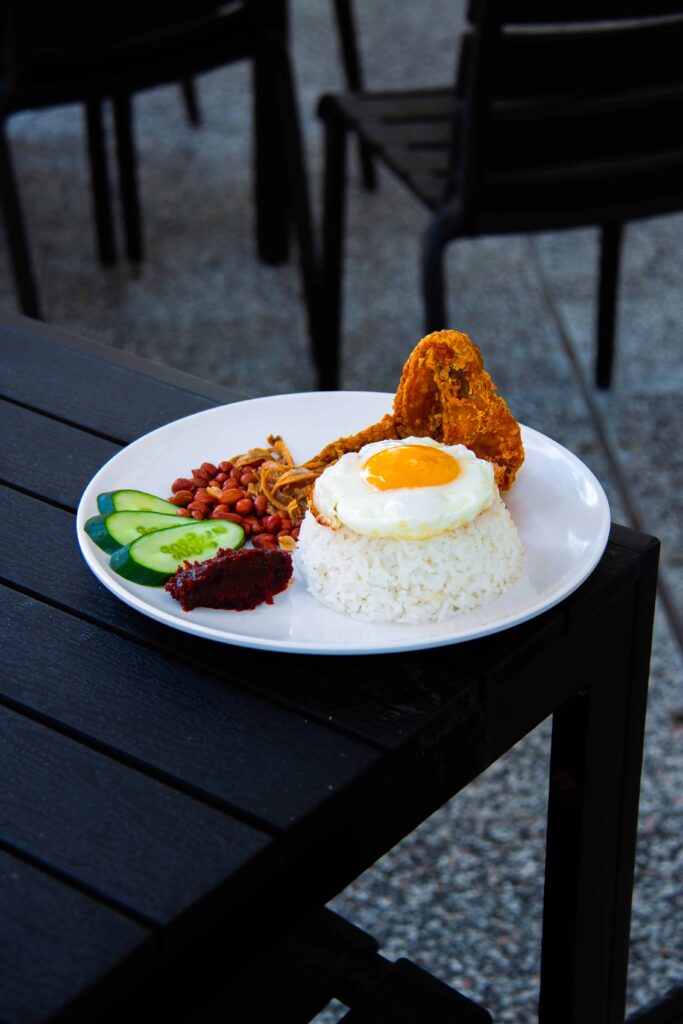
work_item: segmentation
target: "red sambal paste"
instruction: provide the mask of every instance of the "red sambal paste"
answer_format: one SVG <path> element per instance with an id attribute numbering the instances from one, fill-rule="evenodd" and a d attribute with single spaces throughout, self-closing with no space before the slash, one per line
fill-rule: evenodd
<path id="1" fill-rule="evenodd" d="M 242 548 L 238 550 L 222 549 L 212 558 L 200 563 L 185 562 L 185 568 L 181 569 L 165 584 L 165 588 L 181 605 L 186 612 L 198 607 L 204 607 L 234 610 L 250 610 L 265 602 L 272 605 L 274 596 L 286 588 L 292 576 L 292 561 L 290 553 L 280 550 L 263 550 Z"/>

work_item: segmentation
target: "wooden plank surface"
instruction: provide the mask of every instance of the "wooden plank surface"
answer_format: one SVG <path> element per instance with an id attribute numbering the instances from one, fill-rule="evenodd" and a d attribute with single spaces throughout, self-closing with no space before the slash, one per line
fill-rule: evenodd
<path id="1" fill-rule="evenodd" d="M 54 346 L 61 346 L 92 357 L 103 363 L 105 368 L 110 365 L 121 367 L 154 381 L 211 399 L 218 405 L 256 396 L 252 393 L 244 393 L 240 390 L 215 383 L 211 380 L 144 358 L 128 350 L 111 345 L 44 321 L 37 321 L 18 313 L 4 309 L 0 321 L 0 335 L 1 343 L 10 360 L 16 344 L 28 335 L 44 346 L 43 357 L 52 361 Z"/>
<path id="2" fill-rule="evenodd" d="M 0 350 L 4 354 L 0 395 L 6 399 L 32 408 L 64 422 L 80 426 L 109 439 L 125 443 L 171 421 L 216 406 L 214 400 L 160 381 L 155 381 L 123 366 L 108 364 L 104 373 L 101 358 L 57 342 L 48 342 L 38 333 L 12 331 L 0 324 Z M 233 392 L 235 399 L 244 397 Z"/>
<path id="3" fill-rule="evenodd" d="M 122 449 L 120 445 L 10 402 L 0 400 L 0 419 L 5 437 L 12 440 L 0 447 L 0 479 L 9 482 L 15 487 L 74 511 L 85 487 L 102 465 Z"/>
<path id="4" fill-rule="evenodd" d="M 184 913 L 271 845 L 269 837 L 150 777 L 40 723 L 0 707 L 0 776 L 5 780 L 0 795 L 2 843 L 76 883 L 81 888 L 149 926 L 164 925 Z"/>
<path id="5" fill-rule="evenodd" d="M 0 487 L 0 514 L 17 541 L 0 551 L 0 579 L 95 622 L 151 646 L 178 660 L 192 663 L 198 670 L 209 671 L 231 683 L 265 695 L 270 702 L 291 707 L 329 727 L 340 728 L 382 749 L 400 746 L 419 729 L 421 723 L 445 710 L 450 701 L 457 701 L 473 680 L 471 672 L 455 669 L 462 652 L 418 652 L 374 657 L 332 658 L 288 655 L 284 663 L 277 654 L 233 648 L 190 636 L 147 619 L 112 596 L 89 571 L 77 547 L 73 515 L 37 499 Z M 33 537 L 41 537 L 38 553 L 34 549 Z"/>
<path id="6" fill-rule="evenodd" d="M 377 765 L 377 752 L 248 692 L 222 686 L 220 680 L 169 657 L 15 591 L 2 589 L 8 634 L 3 654 L 5 670 L 0 681 L 0 695 L 15 708 L 27 711 L 126 758 L 138 766 L 230 810 L 272 832 L 293 828 L 338 790 Z M 36 651 L 32 638 L 41 637 Z"/>
<path id="7" fill-rule="evenodd" d="M 26 1024 L 46 1019 L 59 1012 L 81 992 L 97 982 L 122 960 L 149 944 L 150 932 L 145 926 L 128 918 L 78 890 L 0 849 L 0 934 L 2 949 L 0 960 L 0 1018 L 8 1024 Z"/>

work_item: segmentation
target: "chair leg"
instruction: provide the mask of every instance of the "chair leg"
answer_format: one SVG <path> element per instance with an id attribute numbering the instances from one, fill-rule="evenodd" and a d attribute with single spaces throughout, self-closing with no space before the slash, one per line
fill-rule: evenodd
<path id="1" fill-rule="evenodd" d="M 600 243 L 600 262 L 597 329 L 596 386 L 601 389 L 606 389 L 610 387 L 614 352 L 614 346 L 618 276 L 623 224 L 613 223 L 602 225 Z"/>
<path id="2" fill-rule="evenodd" d="M 201 116 L 194 79 L 190 77 L 186 77 L 180 83 L 184 103 L 188 120 L 192 126 L 196 127 L 201 124 Z"/>
<path id="3" fill-rule="evenodd" d="M 323 296 L 325 349 L 321 375 L 324 387 L 335 388 L 339 386 L 341 338 L 345 207 L 346 187 L 346 126 L 333 114 L 329 114 L 324 118 L 325 141 L 323 197 Z"/>
<path id="4" fill-rule="evenodd" d="M 295 224 L 308 329 L 313 361 L 318 372 L 320 388 L 332 388 L 336 382 L 332 379 L 323 329 L 320 262 L 316 253 L 302 137 L 291 68 L 286 51 L 281 51 L 273 58 L 273 67 L 277 70 L 278 82 L 277 93 L 285 148 L 288 189 L 291 196 Z"/>
<path id="5" fill-rule="evenodd" d="M 426 333 L 445 328 L 447 323 L 444 270 L 444 250 L 447 242 L 453 240 L 457 233 L 451 218 L 447 213 L 440 212 L 432 220 L 425 234 L 422 255 L 422 285 Z"/>
<path id="6" fill-rule="evenodd" d="M 136 157 L 133 128 L 133 109 L 130 95 L 120 95 L 113 98 L 113 106 L 119 180 L 127 258 L 132 263 L 140 263 L 143 258 L 142 228 L 137 176 Z"/>
<path id="7" fill-rule="evenodd" d="M 359 92 L 363 89 L 359 55 L 356 41 L 357 35 L 352 0 L 334 0 L 334 6 L 341 47 L 342 59 L 347 87 L 354 92 Z M 371 191 L 375 190 L 377 183 L 376 170 L 370 149 L 364 141 L 359 138 L 358 143 L 359 159 L 363 183 L 366 189 Z"/>
<path id="8" fill-rule="evenodd" d="M 106 156 L 106 143 L 103 122 L 103 102 L 99 100 L 85 102 L 86 132 L 96 230 L 97 249 L 100 262 L 105 266 L 113 265 L 116 261 L 116 248 L 113 224 L 111 191 Z"/>
<path id="9" fill-rule="evenodd" d="M 0 125 L 0 197 L 6 228 L 11 261 L 20 308 L 25 315 L 37 319 L 42 319 L 42 314 L 37 284 L 31 258 L 26 229 L 4 121 Z"/>

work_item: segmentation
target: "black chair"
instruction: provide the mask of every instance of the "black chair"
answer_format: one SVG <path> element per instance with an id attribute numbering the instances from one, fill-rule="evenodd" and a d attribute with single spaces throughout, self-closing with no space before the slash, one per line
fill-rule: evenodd
<path id="1" fill-rule="evenodd" d="M 323 908 L 273 947 L 191 1023 L 212 1024 L 217 1021 L 276 1021 L 280 1024 L 302 1024 L 315 1018 L 334 998 L 349 1008 L 339 1024 L 491 1024 L 492 1018 L 487 1010 L 405 957 L 391 962 L 381 954 L 375 938 L 328 908 Z"/>
<path id="2" fill-rule="evenodd" d="M 318 108 L 325 125 L 323 259 L 327 346 L 323 373 L 327 387 L 335 387 L 338 379 L 345 191 L 345 137 L 355 131 L 376 156 L 430 211 L 422 255 L 422 285 L 427 332 L 447 326 L 443 264 L 444 246 L 457 238 L 599 225 L 601 235 L 596 381 L 599 387 L 609 387 L 613 354 L 617 278 L 623 225 L 630 220 L 683 209 L 683 4 L 658 0 L 543 2 L 539 0 L 471 0 L 455 85 L 437 89 L 323 96 Z"/>
<path id="3" fill-rule="evenodd" d="M 40 300 L 6 130 L 7 121 L 15 112 L 76 102 L 85 106 L 90 163 L 100 258 L 105 264 L 115 258 L 102 115 L 104 101 L 112 101 L 127 256 L 134 262 L 142 258 L 141 222 L 136 175 L 132 96 L 145 89 L 174 82 L 183 83 L 192 115 L 192 81 L 197 75 L 238 60 L 250 60 L 254 72 L 255 196 L 258 250 L 262 258 L 275 263 L 286 257 L 291 222 L 295 225 L 310 338 L 316 365 L 321 362 L 320 292 L 299 119 L 287 40 L 286 0 L 247 0 L 219 5 L 205 0 L 142 0 L 87 6 L 11 0 L 3 5 L 5 22 L 2 26 L 2 86 L 0 92 L 0 194 L 20 306 L 25 315 L 41 317 Z"/>

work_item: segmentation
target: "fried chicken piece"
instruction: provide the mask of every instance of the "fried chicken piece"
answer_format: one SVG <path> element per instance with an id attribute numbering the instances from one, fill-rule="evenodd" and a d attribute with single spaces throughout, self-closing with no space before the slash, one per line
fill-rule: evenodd
<path id="1" fill-rule="evenodd" d="M 321 452 L 304 464 L 304 467 L 318 473 L 322 472 L 326 467 L 337 461 L 345 453 L 359 451 L 364 445 L 382 440 L 395 439 L 400 436 L 396 431 L 393 414 L 386 414 L 378 423 L 371 426 L 354 435 L 341 438 L 327 445 Z"/>
<path id="2" fill-rule="evenodd" d="M 510 487 L 524 458 L 521 430 L 485 369 L 479 347 L 465 334 L 450 329 L 430 333 L 418 343 L 405 365 L 395 397 L 393 411 L 394 426 L 398 437 L 427 436 L 445 444 L 464 444 L 479 457 L 493 463 L 496 482 L 502 492 Z"/>
<path id="3" fill-rule="evenodd" d="M 317 475 L 346 453 L 360 450 L 366 444 L 381 440 L 406 438 L 412 436 L 428 436 L 447 445 L 463 444 L 479 457 L 493 463 L 496 483 L 500 491 L 508 490 L 525 458 L 520 427 L 486 371 L 479 348 L 466 334 L 451 330 L 441 330 L 427 335 L 416 346 L 404 366 L 394 401 L 392 414 L 385 415 L 381 421 L 352 436 L 341 438 L 329 444 L 317 455 L 303 465 Z"/>

